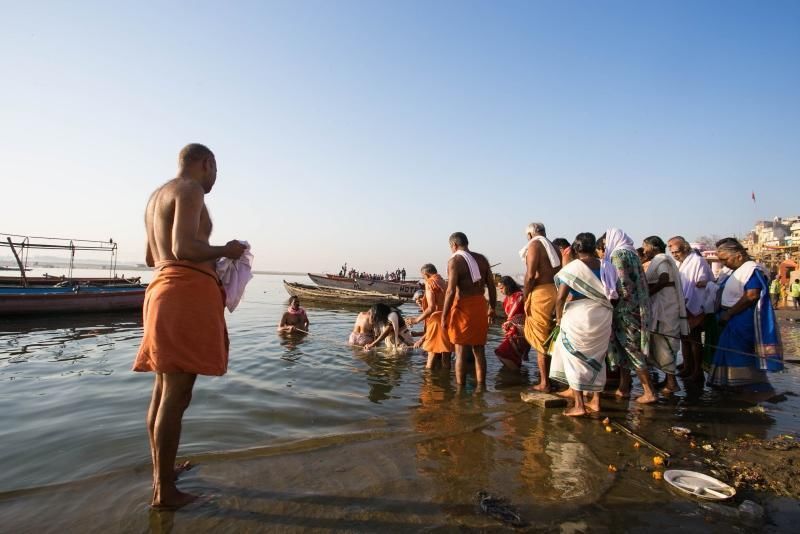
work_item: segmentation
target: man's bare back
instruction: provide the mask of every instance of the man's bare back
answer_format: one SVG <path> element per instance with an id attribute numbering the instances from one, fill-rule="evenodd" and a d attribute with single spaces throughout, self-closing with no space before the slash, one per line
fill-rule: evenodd
<path id="1" fill-rule="evenodd" d="M 202 186 L 193 179 L 179 177 L 171 180 L 159 188 L 151 195 L 146 210 L 146 229 L 148 240 L 148 259 L 152 260 L 151 266 L 160 261 L 180 259 L 175 254 L 176 248 L 173 238 L 177 224 L 179 232 L 184 224 L 190 224 L 195 227 L 192 238 L 208 246 L 212 227 L 212 223 L 207 209 L 204 202 L 204 192 Z M 192 215 L 191 220 L 177 219 L 183 215 Z M 210 259 L 203 262 L 213 266 L 214 260 Z M 195 214 L 199 213 L 199 218 Z"/>
<path id="2" fill-rule="evenodd" d="M 364 333 L 372 335 L 374 334 L 374 327 L 372 322 L 371 317 L 369 312 L 360 312 L 357 317 L 353 330 L 354 333 Z"/>
<path id="3" fill-rule="evenodd" d="M 490 273 L 491 271 L 489 262 L 483 255 L 475 252 L 469 251 L 468 253 L 475 259 L 480 271 L 481 277 L 479 281 L 473 283 L 466 260 L 459 256 L 452 257 L 448 263 L 448 273 L 455 271 L 455 278 L 457 291 L 458 295 L 464 297 L 476 295 L 483 295 L 487 286 L 487 282 L 491 277 Z"/>
<path id="4" fill-rule="evenodd" d="M 532 280 L 531 288 L 541 285 L 554 283 L 554 278 L 560 267 L 553 267 L 551 263 L 544 245 L 539 241 L 533 241 L 528 248 L 528 252 L 526 257 L 528 265 L 528 273 Z"/>

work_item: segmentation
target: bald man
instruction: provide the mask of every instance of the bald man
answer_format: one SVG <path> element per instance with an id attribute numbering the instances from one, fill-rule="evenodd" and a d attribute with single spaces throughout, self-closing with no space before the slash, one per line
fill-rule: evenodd
<path id="1" fill-rule="evenodd" d="M 180 438 L 182 417 L 191 400 L 193 386 L 197 375 L 224 375 L 227 369 L 228 355 L 228 339 L 224 316 L 225 294 L 215 269 L 215 261 L 221 257 L 239 259 L 246 247 L 234 239 L 223 246 L 213 246 L 208 243 L 213 225 L 203 199 L 215 185 L 217 170 L 214 154 L 204 145 L 189 144 L 180 151 L 178 175 L 160 187 L 151 195 L 147 205 L 145 220 L 147 237 L 146 260 L 148 266 L 155 267 L 155 275 L 147 289 L 143 309 L 144 325 L 142 342 L 133 367 L 134 371 L 156 373 L 147 422 L 153 466 L 153 492 L 151 506 L 157 509 L 176 509 L 195 500 L 196 496 L 179 491 L 176 486 L 177 471 L 174 465 Z"/>

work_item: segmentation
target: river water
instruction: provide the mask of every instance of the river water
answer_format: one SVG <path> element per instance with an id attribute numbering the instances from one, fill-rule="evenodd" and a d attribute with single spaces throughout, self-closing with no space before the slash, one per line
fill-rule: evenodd
<path id="1" fill-rule="evenodd" d="M 199 377 L 190 409 L 185 416 L 179 458 L 188 458 L 198 466 L 183 476 L 180 488 L 205 495 L 201 501 L 178 513 L 150 512 L 150 459 L 144 422 L 153 376 L 129 371 L 142 333 L 139 313 L 0 320 L 0 521 L 4 531 L 157 532 L 366 531 L 450 531 L 503 529 L 505 525 L 479 512 L 475 495 L 480 490 L 509 499 L 534 529 L 558 532 L 712 528 L 695 503 L 676 495 L 636 467 L 650 464 L 651 451 L 632 448 L 630 437 L 606 432 L 598 419 L 573 419 L 519 402 L 519 393 L 538 378 L 533 368 L 517 375 L 502 371 L 491 349 L 500 341 L 500 329 L 491 328 L 488 346 L 488 389 L 456 391 L 452 375 L 425 371 L 423 353 L 395 356 L 358 351 L 345 345 L 356 311 L 304 304 L 311 320 L 311 335 L 296 341 L 279 338 L 274 330 L 288 300 L 279 276 L 255 275 L 239 308 L 228 316 L 231 345 L 229 373 L 222 378 Z M 758 399 L 728 398 L 707 390 L 687 391 L 648 407 L 608 399 L 605 413 L 667 450 L 675 443 L 665 429 L 674 424 L 691 427 L 698 437 L 734 437 L 747 433 L 763 438 L 797 431 L 798 396 L 754 410 Z M 797 365 L 771 378 L 777 392 L 800 391 Z M 799 359 L 800 327 L 783 321 L 787 358 Z M 772 511 L 778 526 L 798 519 L 796 509 Z M 608 464 L 628 467 L 611 474 Z M 415 314 L 414 306 L 403 305 L 404 313 Z"/>

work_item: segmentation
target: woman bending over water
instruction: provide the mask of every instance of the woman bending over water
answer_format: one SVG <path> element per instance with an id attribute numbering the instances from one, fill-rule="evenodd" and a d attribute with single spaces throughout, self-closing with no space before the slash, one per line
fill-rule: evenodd
<path id="1" fill-rule="evenodd" d="M 374 325 L 380 332 L 377 338 L 363 347 L 368 350 L 373 348 L 380 342 L 385 340 L 387 348 L 398 350 L 402 350 L 412 347 L 414 343 L 411 333 L 402 316 L 402 314 L 398 309 L 390 307 L 384 304 L 375 304 L 371 308 L 369 312 Z"/>

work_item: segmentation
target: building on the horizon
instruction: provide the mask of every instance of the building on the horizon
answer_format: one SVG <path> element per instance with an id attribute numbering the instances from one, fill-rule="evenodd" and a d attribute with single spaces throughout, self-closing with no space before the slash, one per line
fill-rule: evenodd
<path id="1" fill-rule="evenodd" d="M 791 216 L 789 217 L 776 217 L 771 221 L 762 220 L 757 221 L 753 229 L 745 235 L 741 241 L 751 255 L 776 273 L 783 282 L 790 276 L 794 276 L 800 262 L 800 216 Z"/>
<path id="2" fill-rule="evenodd" d="M 763 220 L 757 221 L 753 229 L 744 236 L 742 243 L 752 255 L 758 256 L 778 250 L 784 247 L 794 247 L 800 245 L 800 216 L 791 216 L 789 217 L 776 217 L 771 221 Z"/>

